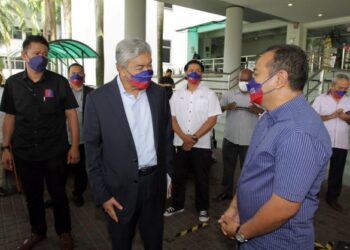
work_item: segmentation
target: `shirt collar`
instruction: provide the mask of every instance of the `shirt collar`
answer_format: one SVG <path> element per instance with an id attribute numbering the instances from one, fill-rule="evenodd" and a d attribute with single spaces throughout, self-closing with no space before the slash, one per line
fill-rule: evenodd
<path id="1" fill-rule="evenodd" d="M 303 94 L 301 94 L 296 97 L 285 103 L 279 107 L 271 111 L 266 112 L 266 115 L 270 118 L 271 118 L 274 123 L 280 120 L 289 119 L 290 117 L 290 113 L 291 111 L 295 111 L 298 106 L 304 102 L 305 102 L 305 98 Z"/>
<path id="2" fill-rule="evenodd" d="M 22 78 L 23 80 L 30 79 L 28 75 L 26 68 L 23 72 Z M 41 81 L 47 78 L 47 70 L 44 70 L 44 72 L 40 80 L 38 81 Z"/>

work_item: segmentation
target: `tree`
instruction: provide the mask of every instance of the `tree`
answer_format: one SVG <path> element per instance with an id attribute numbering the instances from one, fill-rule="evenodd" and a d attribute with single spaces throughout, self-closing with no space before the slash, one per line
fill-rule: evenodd
<path id="1" fill-rule="evenodd" d="M 72 23 L 71 6 L 71 0 L 62 0 L 63 14 L 64 20 L 62 20 L 62 24 L 64 21 L 65 27 L 65 38 L 72 38 Z"/>
<path id="2" fill-rule="evenodd" d="M 43 34 L 45 38 L 49 41 L 58 39 L 57 38 L 57 33 L 56 24 L 57 26 L 56 17 L 56 7 L 55 0 L 45 0 L 44 15 L 44 30 Z"/>
<path id="3" fill-rule="evenodd" d="M 104 9 L 104 1 L 102 0 L 95 0 L 95 5 L 96 13 L 95 11 L 96 19 L 96 50 L 99 56 L 96 59 L 96 86 L 102 86 L 104 82 L 104 31 L 103 26 L 104 12 L 103 7 Z"/>
<path id="4" fill-rule="evenodd" d="M 164 10 L 164 2 L 157 2 L 157 59 L 158 57 L 157 66 L 157 70 L 158 82 L 160 79 L 163 75 L 163 30 Z"/>
<path id="5" fill-rule="evenodd" d="M 4 43 L 5 45 L 9 45 L 12 36 L 11 35 L 12 29 L 16 23 L 19 28 L 24 28 L 25 20 L 25 5 L 23 1 L 21 1 L 1 0 L 0 3 L 0 43 Z"/>

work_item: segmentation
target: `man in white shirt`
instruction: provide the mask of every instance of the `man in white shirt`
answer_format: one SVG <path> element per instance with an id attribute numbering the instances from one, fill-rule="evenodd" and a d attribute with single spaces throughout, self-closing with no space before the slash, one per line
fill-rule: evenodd
<path id="1" fill-rule="evenodd" d="M 222 111 L 226 111 L 226 118 L 224 136 L 222 149 L 223 165 L 222 189 L 220 194 L 214 199 L 217 201 L 221 201 L 231 199 L 233 198 L 233 189 L 234 175 L 238 157 L 240 161 L 240 167 L 242 168 L 252 135 L 254 129 L 258 119 L 258 114 L 263 112 L 263 110 L 250 102 L 247 87 L 248 81 L 252 79 L 253 72 L 247 68 L 240 71 L 239 91 L 238 89 L 227 91 L 220 100 Z"/>
<path id="2" fill-rule="evenodd" d="M 320 115 L 329 133 L 332 143 L 333 154 L 330 160 L 330 165 L 328 179 L 328 185 L 326 199 L 327 203 L 334 209 L 340 212 L 343 210 L 341 205 L 338 201 L 338 197 L 340 196 L 342 185 L 342 179 L 349 146 L 348 137 L 349 139 L 349 128 L 350 116 L 348 113 L 350 110 L 350 97 L 346 95 L 348 89 L 350 84 L 348 75 L 342 74 L 337 75 L 331 88 L 328 92 L 317 97 L 312 106 Z"/>
<path id="3" fill-rule="evenodd" d="M 200 61 L 192 60 L 185 65 L 184 69 L 188 83 L 185 87 L 175 92 L 170 101 L 173 129 L 175 133 L 174 144 L 176 148 L 176 152 L 174 160 L 174 172 L 172 176 L 173 189 L 172 190 L 171 206 L 166 209 L 164 216 L 170 216 L 176 213 L 184 211 L 184 205 L 187 175 L 190 167 L 193 167 L 195 182 L 195 204 L 196 208 L 199 213 L 199 221 L 204 222 L 209 221 L 209 176 L 211 161 L 210 131 L 216 123 L 217 117 L 221 112 L 219 101 L 215 93 L 207 87 L 200 85 L 201 78 L 204 71 L 204 66 Z"/>

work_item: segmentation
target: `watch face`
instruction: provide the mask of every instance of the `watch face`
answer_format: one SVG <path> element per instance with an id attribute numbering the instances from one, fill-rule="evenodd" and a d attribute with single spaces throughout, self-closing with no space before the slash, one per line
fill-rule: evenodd
<path id="1" fill-rule="evenodd" d="M 243 243 L 247 241 L 247 239 L 246 241 L 244 235 L 241 234 L 239 230 L 238 231 L 235 236 L 236 240 L 241 243 Z"/>

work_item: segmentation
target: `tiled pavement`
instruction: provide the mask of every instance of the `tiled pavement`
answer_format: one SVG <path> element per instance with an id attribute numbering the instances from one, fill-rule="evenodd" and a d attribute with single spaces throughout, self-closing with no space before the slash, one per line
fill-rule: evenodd
<path id="1" fill-rule="evenodd" d="M 166 218 L 165 217 L 164 250 L 215 250 L 234 249 L 234 242 L 224 237 L 220 231 L 216 221 L 228 205 L 229 201 L 221 202 L 212 202 L 210 212 L 211 219 L 208 227 L 205 227 L 181 237 L 174 237 L 178 232 L 190 228 L 195 225 L 199 224 L 197 216 L 194 207 L 194 193 L 192 179 L 188 184 L 185 212 Z M 91 193 L 89 189 L 85 195 L 86 203 L 83 207 L 78 208 L 71 204 L 71 212 L 74 238 L 76 239 L 77 245 L 76 249 L 84 250 L 97 249 L 106 250 L 111 249 L 105 224 L 103 218 L 104 214 L 95 208 L 92 201 Z M 0 197 L 0 250 L 13 250 L 23 238 L 27 236 L 29 231 L 29 226 L 25 202 L 23 195 L 14 193 L 14 184 L 13 175 L 8 175 L 8 187 L 12 190 L 12 194 L 6 197 Z M 323 198 L 325 184 L 321 192 L 321 199 L 320 206 L 315 218 L 316 240 L 323 243 L 333 240 L 337 240 L 350 241 L 350 187 L 344 186 L 341 201 L 344 206 L 344 213 L 339 213 L 334 211 L 327 206 Z M 40 244 L 35 249 L 42 250 L 59 249 L 59 241 L 54 231 L 52 210 L 48 209 L 46 214 L 48 225 L 48 238 Z M 220 162 L 220 153 L 217 150 L 218 162 L 212 166 L 211 177 L 211 193 L 213 198 L 217 194 L 220 187 L 220 182 L 222 170 L 222 166 Z M 136 235 L 133 250 L 137 250 L 142 249 L 141 239 Z M 70 190 L 70 184 L 67 189 Z"/>

